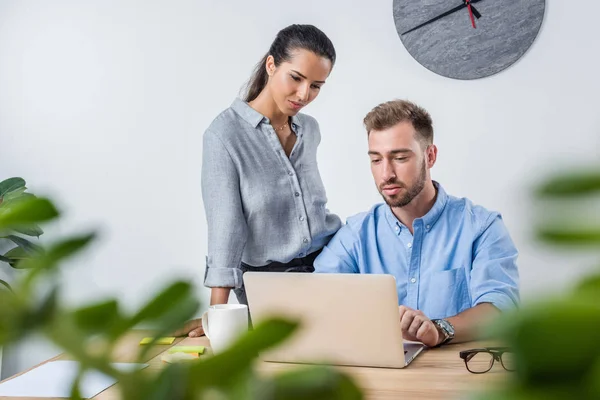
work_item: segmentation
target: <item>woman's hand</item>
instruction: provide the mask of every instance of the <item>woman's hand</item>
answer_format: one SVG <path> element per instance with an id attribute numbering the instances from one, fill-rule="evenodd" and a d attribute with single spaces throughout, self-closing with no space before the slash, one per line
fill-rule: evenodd
<path id="1" fill-rule="evenodd" d="M 179 329 L 172 334 L 177 337 L 186 335 L 190 337 L 199 337 L 205 334 L 202 327 L 202 319 L 198 318 L 187 322 L 182 329 Z M 220 288 L 216 287 L 211 289 L 211 305 L 220 304 L 227 304 L 231 288 Z"/>
<path id="2" fill-rule="evenodd" d="M 180 329 L 173 333 L 173 336 L 179 336 L 198 337 L 205 335 L 202 327 L 202 319 L 195 319 L 185 323 L 184 328 Z"/>

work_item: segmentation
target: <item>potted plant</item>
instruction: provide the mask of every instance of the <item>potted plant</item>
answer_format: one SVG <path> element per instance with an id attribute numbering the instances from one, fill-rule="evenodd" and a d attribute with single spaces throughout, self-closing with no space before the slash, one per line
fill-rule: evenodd
<path id="1" fill-rule="evenodd" d="M 31 257 L 40 251 L 40 247 L 25 237 L 34 237 L 38 238 L 44 232 L 36 223 L 24 221 L 22 223 L 14 225 L 10 228 L 6 227 L 0 230 L 0 243 L 4 249 L 5 244 L 10 246 L 9 250 L 0 255 L 0 262 L 4 263 L 13 268 L 18 269 L 22 261 Z M 0 215 L 8 213 L 16 206 L 24 201 L 36 197 L 32 194 L 27 192 L 26 183 L 24 179 L 18 177 L 14 177 L 3 180 L 0 184 Z M 0 279 L 0 289 L 10 289 L 9 283 L 4 280 Z"/>

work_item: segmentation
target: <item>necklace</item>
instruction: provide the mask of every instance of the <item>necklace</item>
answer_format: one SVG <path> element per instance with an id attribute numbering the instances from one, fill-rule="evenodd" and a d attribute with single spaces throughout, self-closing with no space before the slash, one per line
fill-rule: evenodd
<path id="1" fill-rule="evenodd" d="M 286 123 L 279 127 L 274 127 L 275 131 L 280 131 L 284 129 L 288 126 L 288 122 L 286 122 Z"/>

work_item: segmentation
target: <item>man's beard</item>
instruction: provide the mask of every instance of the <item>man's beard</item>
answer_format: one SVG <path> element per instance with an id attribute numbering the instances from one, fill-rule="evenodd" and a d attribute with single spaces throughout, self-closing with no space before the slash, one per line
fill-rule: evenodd
<path id="1" fill-rule="evenodd" d="M 378 187 L 378 189 L 384 200 L 390 207 L 403 207 L 409 204 L 415 197 L 421 193 L 425 186 L 426 180 L 426 167 L 425 160 L 423 160 L 422 166 L 418 180 L 409 188 L 403 196 L 397 199 L 391 198 L 386 197 L 383 193 L 382 187 L 385 186 L 394 184 L 403 187 L 401 188 L 406 188 L 405 184 L 399 181 L 394 178 L 383 183 Z"/>

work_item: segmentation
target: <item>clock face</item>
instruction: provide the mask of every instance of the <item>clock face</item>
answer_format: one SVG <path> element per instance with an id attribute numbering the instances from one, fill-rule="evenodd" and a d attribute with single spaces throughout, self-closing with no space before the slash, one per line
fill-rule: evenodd
<path id="1" fill-rule="evenodd" d="M 458 79 L 473 79 L 482 78 L 499 72 L 516 62 L 531 46 L 539 31 L 545 11 L 545 0 L 394 0 L 393 9 L 395 23 L 398 34 L 403 44 L 413 58 L 426 68 L 442 76 Z"/>

